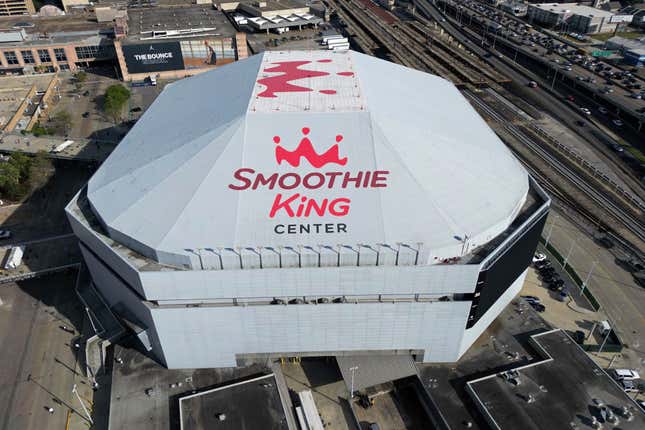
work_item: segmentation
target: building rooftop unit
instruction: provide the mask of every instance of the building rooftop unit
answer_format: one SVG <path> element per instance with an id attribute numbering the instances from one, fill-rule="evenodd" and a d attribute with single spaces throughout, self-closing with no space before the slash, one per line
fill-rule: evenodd
<path id="1" fill-rule="evenodd" d="M 235 35 L 235 29 L 223 13 L 209 6 L 192 5 L 187 6 L 153 7 L 132 9 L 128 10 L 128 40 L 137 40 L 180 39 L 208 36 L 227 37 Z"/>
<path id="2" fill-rule="evenodd" d="M 612 17 L 614 13 L 607 11 L 576 3 L 542 3 L 538 4 L 531 4 L 530 6 L 554 13 L 563 14 L 570 14 L 586 16 L 600 17 L 604 17 L 608 18 Z"/>
<path id="3" fill-rule="evenodd" d="M 531 336 L 530 341 L 542 359 L 514 369 L 467 382 L 467 390 L 491 427 L 501 429 L 517 429 L 580 428 L 591 423 L 594 417 L 601 423 L 602 408 L 607 413 L 611 412 L 619 420 L 613 423 L 624 430 L 645 428 L 645 416 L 634 401 L 627 395 L 615 381 L 611 378 L 560 328 Z"/>

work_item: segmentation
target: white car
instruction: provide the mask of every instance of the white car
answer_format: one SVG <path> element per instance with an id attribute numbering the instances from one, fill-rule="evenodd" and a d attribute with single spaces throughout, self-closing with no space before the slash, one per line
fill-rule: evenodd
<path id="1" fill-rule="evenodd" d="M 6 239 L 11 237 L 11 232 L 8 230 L 0 230 L 0 239 Z"/>
<path id="2" fill-rule="evenodd" d="M 591 113 L 591 111 L 587 108 L 580 108 L 581 112 L 582 112 L 587 115 L 590 115 Z"/>
<path id="3" fill-rule="evenodd" d="M 612 377 L 617 380 L 633 380 L 640 379 L 640 377 L 639 373 L 634 370 L 628 369 L 614 369 L 612 372 Z"/>
<path id="4" fill-rule="evenodd" d="M 540 262 L 545 261 L 547 258 L 545 254 L 539 253 L 537 253 L 533 256 L 532 261 L 534 264 Z"/>

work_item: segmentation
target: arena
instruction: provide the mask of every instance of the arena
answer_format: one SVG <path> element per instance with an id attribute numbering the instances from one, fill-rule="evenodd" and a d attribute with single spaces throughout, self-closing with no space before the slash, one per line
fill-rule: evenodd
<path id="1" fill-rule="evenodd" d="M 169 368 L 229 367 L 273 357 L 366 354 L 409 354 L 421 362 L 455 362 L 520 290 L 550 206 L 549 198 L 453 85 L 438 77 L 354 52 L 270 51 L 169 85 L 66 209 L 97 292 L 155 358 Z"/>

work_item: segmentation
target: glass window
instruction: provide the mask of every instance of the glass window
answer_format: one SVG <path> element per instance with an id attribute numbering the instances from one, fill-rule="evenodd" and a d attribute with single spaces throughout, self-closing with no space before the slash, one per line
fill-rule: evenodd
<path id="1" fill-rule="evenodd" d="M 6 51 L 4 53 L 6 61 L 10 65 L 20 64 L 19 63 L 16 53 L 13 51 Z"/>
<path id="2" fill-rule="evenodd" d="M 110 45 L 97 45 L 93 46 L 80 46 L 75 48 L 76 54 L 78 59 L 103 58 L 109 58 L 114 57 L 114 47 Z"/>
<path id="3" fill-rule="evenodd" d="M 67 58 L 65 52 L 63 48 L 54 48 L 54 52 L 56 60 L 60 62 L 62 62 L 67 61 Z"/>
<path id="4" fill-rule="evenodd" d="M 29 64 L 34 64 L 35 62 L 34 55 L 33 57 L 33 52 L 29 50 L 24 50 L 26 51 L 21 51 L 21 54 L 23 58 L 24 63 Z"/>
<path id="5" fill-rule="evenodd" d="M 49 51 L 46 49 L 38 49 L 38 55 L 40 59 L 41 62 L 51 62 L 51 57 Z"/>

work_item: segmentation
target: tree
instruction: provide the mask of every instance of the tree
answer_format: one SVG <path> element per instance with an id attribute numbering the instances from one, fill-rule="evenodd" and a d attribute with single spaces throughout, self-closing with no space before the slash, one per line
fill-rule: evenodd
<path id="1" fill-rule="evenodd" d="M 87 79 L 87 73 L 83 71 L 78 71 L 74 76 L 77 82 L 81 83 L 81 84 L 85 82 Z"/>
<path id="2" fill-rule="evenodd" d="M 18 200 L 24 196 L 29 191 L 30 185 L 31 168 L 33 162 L 32 158 L 22 153 L 13 153 L 10 157 L 8 161 L 0 163 L 0 194 L 12 200 Z"/>
<path id="3" fill-rule="evenodd" d="M 113 119 L 116 124 L 121 120 L 121 116 L 124 108 L 131 94 L 129 90 L 123 86 L 118 84 L 114 84 L 107 88 L 104 96 L 103 109 L 106 114 Z"/>
<path id="4" fill-rule="evenodd" d="M 65 110 L 61 110 L 51 117 L 53 131 L 57 134 L 66 135 L 72 127 L 72 118 L 70 113 Z"/>

